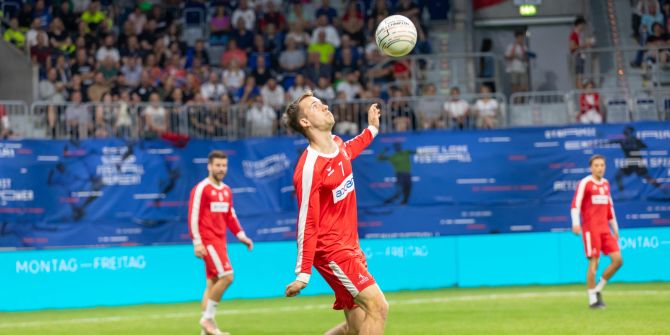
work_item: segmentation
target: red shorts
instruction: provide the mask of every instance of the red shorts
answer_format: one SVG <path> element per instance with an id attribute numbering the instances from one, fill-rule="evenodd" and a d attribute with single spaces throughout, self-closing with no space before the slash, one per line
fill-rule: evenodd
<path id="1" fill-rule="evenodd" d="M 334 291 L 336 299 L 332 308 L 336 310 L 347 309 L 351 310 L 357 307 L 353 299 L 366 288 L 376 283 L 372 275 L 368 272 L 366 259 L 362 252 L 342 261 L 337 262 L 325 260 L 319 262 L 315 262 L 315 266 L 318 271 Z"/>
<path id="2" fill-rule="evenodd" d="M 207 254 L 204 258 L 205 263 L 206 275 L 208 279 L 215 278 L 220 278 L 224 276 L 232 274 L 233 270 L 229 260 L 225 241 L 203 241 L 203 245 L 206 247 Z"/>
<path id="3" fill-rule="evenodd" d="M 593 257 L 599 257 L 601 252 L 606 255 L 620 250 L 618 242 L 615 238 L 610 231 L 593 231 L 585 230 L 582 234 L 585 250 L 586 255 L 588 258 Z"/>

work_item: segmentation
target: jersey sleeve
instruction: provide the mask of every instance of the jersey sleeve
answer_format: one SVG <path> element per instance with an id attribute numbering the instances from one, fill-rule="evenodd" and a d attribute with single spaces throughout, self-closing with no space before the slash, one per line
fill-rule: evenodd
<path id="1" fill-rule="evenodd" d="M 302 169 L 301 173 L 294 178 L 295 188 L 298 200 L 299 207 L 299 211 L 297 227 L 297 244 L 298 250 L 295 271 L 297 276 L 296 280 L 303 282 L 307 284 L 310 278 L 317 244 L 320 212 L 320 198 L 319 194 L 320 182 L 319 174 L 315 171 L 316 155 L 308 154 Z"/>
<path id="2" fill-rule="evenodd" d="M 194 245 L 202 244 L 201 232 L 201 209 L 204 201 L 206 201 L 203 196 L 203 192 L 205 185 L 204 183 L 200 183 L 192 190 L 190 196 L 188 217 L 189 227 L 189 232 Z"/>
<path id="3" fill-rule="evenodd" d="M 571 211 L 572 227 L 576 227 L 580 226 L 580 214 L 585 191 L 587 182 L 586 180 L 582 180 L 578 183 L 572 202 L 571 207 Z"/>
<path id="4" fill-rule="evenodd" d="M 226 216 L 226 224 L 228 228 L 238 239 L 244 236 L 246 236 L 237 217 L 233 204 L 232 190 L 228 189 L 230 196 L 230 208 Z"/>
<path id="5" fill-rule="evenodd" d="M 374 126 L 368 126 L 363 132 L 350 140 L 345 142 L 345 147 L 352 160 L 356 158 L 372 141 L 377 134 L 379 130 Z"/>

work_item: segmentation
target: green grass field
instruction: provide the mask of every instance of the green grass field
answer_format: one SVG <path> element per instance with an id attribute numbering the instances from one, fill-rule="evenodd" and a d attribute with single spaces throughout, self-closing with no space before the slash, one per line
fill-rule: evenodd
<path id="1" fill-rule="evenodd" d="M 586 306 L 585 290 L 582 286 L 516 287 L 471 289 L 450 289 L 386 293 L 391 307 L 385 334 L 583 334 L 596 335 L 635 334 L 670 334 L 670 283 L 650 283 L 646 284 L 610 284 L 603 293 L 608 307 L 603 310 L 589 310 Z M 81 335 L 86 334 L 199 334 L 197 323 L 199 316 L 197 303 L 164 305 L 149 305 L 126 307 L 10 313 L 0 313 L 0 334 L 24 335 L 43 334 Z M 217 319 L 221 328 L 235 334 L 320 334 L 343 319 L 341 312 L 331 311 L 332 296 L 314 296 L 288 299 L 237 300 L 220 303 Z"/>

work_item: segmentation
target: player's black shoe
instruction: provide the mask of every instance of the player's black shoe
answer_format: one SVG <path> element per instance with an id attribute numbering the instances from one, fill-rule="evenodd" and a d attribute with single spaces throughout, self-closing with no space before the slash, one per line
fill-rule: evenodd
<path id="1" fill-rule="evenodd" d="M 597 302 L 598 304 L 602 305 L 603 308 L 607 306 L 606 305 L 603 300 L 601 292 L 596 292 Z"/>
<path id="2" fill-rule="evenodd" d="M 589 305 L 589 308 L 592 309 L 604 309 L 605 307 L 605 305 L 600 301 L 598 301 L 594 303 Z"/>

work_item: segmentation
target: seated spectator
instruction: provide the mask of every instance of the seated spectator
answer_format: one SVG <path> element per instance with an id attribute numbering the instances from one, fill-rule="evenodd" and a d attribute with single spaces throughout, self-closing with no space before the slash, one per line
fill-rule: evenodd
<path id="1" fill-rule="evenodd" d="M 323 76 L 318 79 L 318 85 L 313 92 L 316 97 L 323 101 L 327 104 L 335 99 L 335 92 L 332 86 L 329 78 Z"/>
<path id="2" fill-rule="evenodd" d="M 82 80 L 83 84 L 87 86 L 93 83 L 94 72 L 95 68 L 94 63 L 89 59 L 85 49 L 78 49 L 76 52 L 76 57 L 75 61 L 71 67 L 72 74 L 80 75 Z"/>
<path id="3" fill-rule="evenodd" d="M 230 40 L 235 40 L 238 47 L 246 52 L 250 52 L 254 46 L 254 38 L 255 34 L 251 30 L 247 29 L 244 23 L 244 19 L 238 18 L 236 22 L 234 20 L 235 28 L 230 35 Z"/>
<path id="4" fill-rule="evenodd" d="M 403 132 L 405 131 L 416 130 L 417 121 L 415 113 L 411 105 L 404 95 L 402 90 L 398 89 L 394 89 L 392 92 L 392 97 L 389 104 L 389 112 L 394 131 Z"/>
<path id="5" fill-rule="evenodd" d="M 642 32 L 644 37 L 647 37 L 653 33 L 653 25 L 656 23 L 663 25 L 663 14 L 660 12 L 658 10 L 656 1 L 649 1 L 647 11 L 642 15 L 641 22 L 641 26 L 640 28 Z"/>
<path id="6" fill-rule="evenodd" d="M 290 26 L 290 30 L 285 37 L 285 45 L 288 40 L 292 40 L 296 43 L 296 48 L 301 49 L 306 48 L 311 42 L 311 37 L 304 31 L 302 22 L 299 21 L 294 23 Z"/>
<path id="7" fill-rule="evenodd" d="M 360 67 L 359 66 L 360 64 L 355 63 L 355 61 L 351 51 L 351 49 L 343 49 L 340 58 L 336 60 L 335 65 L 336 70 L 335 75 L 336 80 L 343 80 L 345 79 L 343 75 L 344 73 L 353 72 L 359 72 Z"/>
<path id="8" fill-rule="evenodd" d="M 33 18 L 39 18 L 41 23 L 41 29 L 46 29 L 50 25 L 52 21 L 52 17 L 49 8 L 46 7 L 44 0 L 35 0 L 35 6 L 33 10 Z"/>
<path id="9" fill-rule="evenodd" d="M 140 33 L 137 37 L 140 43 L 141 48 L 147 52 L 152 52 L 156 43 L 159 38 L 159 34 L 156 28 L 156 21 L 152 19 L 153 20 L 148 20 L 146 25 L 141 34 Z"/>
<path id="10" fill-rule="evenodd" d="M 237 43 L 235 39 L 231 39 L 228 43 L 226 51 L 222 54 L 220 63 L 223 68 L 227 68 L 234 59 L 238 66 L 242 68 L 246 67 L 247 63 L 247 55 L 245 51 L 237 47 Z"/>
<path id="11" fill-rule="evenodd" d="M 317 27 L 313 30 L 311 38 L 311 43 L 318 43 L 320 39 L 319 35 L 323 32 L 325 35 L 325 41 L 331 45 L 336 48 L 340 46 L 340 37 L 338 32 L 336 28 L 330 24 L 328 22 L 326 15 L 319 15 L 317 23 Z"/>
<path id="12" fill-rule="evenodd" d="M 93 102 L 100 102 L 102 97 L 105 93 L 109 93 L 111 91 L 111 87 L 107 81 L 106 81 L 104 76 L 101 72 L 97 72 L 95 76 L 95 80 L 93 84 L 89 86 L 87 91 L 89 99 Z"/>
<path id="13" fill-rule="evenodd" d="M 477 126 L 481 129 L 491 129 L 497 126 L 500 115 L 500 107 L 498 101 L 495 99 L 491 98 L 491 88 L 486 85 L 481 85 L 480 92 L 481 97 L 475 102 L 474 108 L 477 114 Z"/>
<path id="14" fill-rule="evenodd" d="M 342 19 L 342 24 L 343 36 L 341 37 L 347 36 L 353 41 L 355 45 L 363 45 L 365 42 L 365 36 L 363 30 L 365 23 L 363 14 L 359 8 L 357 2 L 351 0 L 347 5 L 345 14 Z"/>
<path id="15" fill-rule="evenodd" d="M 51 23 L 49 29 L 49 40 L 50 46 L 64 53 L 69 54 L 73 53 L 76 49 L 71 38 L 66 30 L 62 20 L 57 16 Z"/>
<path id="16" fill-rule="evenodd" d="M 359 129 L 357 121 L 359 117 L 354 109 L 354 104 L 348 103 L 345 91 L 338 91 L 335 101 L 332 102 L 333 106 L 333 110 L 332 112 L 336 121 L 335 127 L 334 129 L 335 133 L 347 135 L 355 135 L 359 133 Z"/>
<path id="17" fill-rule="evenodd" d="M 81 92 L 75 90 L 71 95 L 71 104 L 68 105 L 65 111 L 66 128 L 69 136 L 74 139 L 78 139 L 82 137 L 87 137 L 90 132 L 93 128 L 93 125 L 91 121 L 91 116 L 85 104 L 82 103 L 82 99 Z"/>
<path id="18" fill-rule="evenodd" d="M 444 103 L 444 110 L 446 114 L 450 121 L 452 129 L 456 129 L 463 130 L 468 128 L 469 107 L 469 103 L 460 97 L 460 89 L 457 87 L 452 87 L 450 91 L 450 99 Z"/>
<path id="19" fill-rule="evenodd" d="M 256 95 L 260 95 L 260 88 L 256 84 L 254 76 L 248 76 L 245 81 L 244 86 L 240 87 L 234 95 L 233 98 L 234 102 L 242 104 L 246 104 L 251 103 Z"/>
<path id="20" fill-rule="evenodd" d="M 270 77 L 267 82 L 262 88 L 260 93 L 265 103 L 278 112 L 284 108 L 285 102 L 285 93 L 284 88 L 277 84 L 276 78 Z"/>
<path id="21" fill-rule="evenodd" d="M 306 90 L 310 89 L 310 87 L 306 81 L 305 76 L 300 73 L 296 75 L 292 84 L 286 91 L 286 102 L 290 103 L 298 99 Z"/>
<path id="22" fill-rule="evenodd" d="M 126 22 L 130 24 L 132 28 L 136 35 L 142 34 L 144 27 L 147 22 L 147 17 L 142 11 L 139 5 L 135 5 L 133 10 L 128 16 Z"/>
<path id="23" fill-rule="evenodd" d="M 325 64 L 320 61 L 320 53 L 308 53 L 308 62 L 307 66 L 303 69 L 302 73 L 305 77 L 308 82 L 310 87 L 314 87 L 317 82 L 318 84 L 318 79 L 323 76 L 329 78 L 333 78 L 333 68 L 332 64 Z"/>
<path id="24" fill-rule="evenodd" d="M 9 118 L 9 115 L 7 114 L 5 106 L 0 104 L 0 139 L 7 140 L 13 133 L 10 126 Z"/>
<path id="25" fill-rule="evenodd" d="M 584 92 L 580 94 L 580 109 L 579 114 L 577 117 L 577 121 L 584 124 L 598 124 L 603 123 L 604 118 L 601 111 L 600 98 L 600 94 L 594 90 L 595 83 L 591 80 L 586 80 Z"/>
<path id="26" fill-rule="evenodd" d="M 434 84 L 428 84 L 425 88 L 423 93 L 418 102 L 416 108 L 419 114 L 420 122 L 422 129 L 436 129 L 445 128 L 445 118 L 443 112 L 443 103 L 441 98 L 436 95 L 436 88 Z"/>
<path id="27" fill-rule="evenodd" d="M 26 43 L 29 48 L 30 48 L 37 45 L 37 35 L 45 32 L 41 25 L 41 22 L 39 18 L 36 18 L 32 21 L 30 29 L 26 32 L 25 38 L 26 36 Z"/>
<path id="28" fill-rule="evenodd" d="M 111 93 L 107 92 L 102 97 L 99 104 L 95 105 L 95 119 L 94 123 L 95 133 L 95 137 L 102 138 L 108 137 L 114 134 L 113 126 L 118 113 L 117 108 L 118 108 L 114 103 L 113 98 Z"/>
<path id="29" fill-rule="evenodd" d="M 66 31 L 77 31 L 77 22 L 78 18 L 74 13 L 70 1 L 62 1 L 60 6 L 54 9 L 54 18 L 59 18 L 62 22 Z"/>
<path id="30" fill-rule="evenodd" d="M 119 72 L 119 67 L 117 62 L 113 61 L 111 57 L 108 57 L 98 64 L 97 72 L 102 73 L 106 81 L 113 85 L 116 83 Z"/>
<path id="31" fill-rule="evenodd" d="M 194 103 L 186 107 L 188 112 L 192 133 L 203 138 L 213 138 L 219 135 L 224 123 L 221 113 L 217 109 L 206 103 L 206 99 L 199 94 L 194 97 Z"/>
<path id="32" fill-rule="evenodd" d="M 100 3 L 95 0 L 91 1 L 88 7 L 82 14 L 80 18 L 82 22 L 86 23 L 90 29 L 94 31 L 98 29 L 102 24 L 106 22 L 107 18 L 105 14 L 100 10 Z"/>
<path id="33" fill-rule="evenodd" d="M 227 95 L 227 90 L 223 83 L 219 78 L 215 71 L 210 72 L 208 81 L 201 85 L 200 89 L 200 93 L 205 101 L 219 101 L 223 95 Z"/>
<path id="34" fill-rule="evenodd" d="M 316 9 L 315 14 L 317 18 L 322 16 L 326 17 L 327 21 L 328 24 L 333 25 L 336 23 L 335 20 L 338 17 L 336 9 L 330 6 L 330 1 L 328 0 L 322 0 L 321 2 L 321 6 Z"/>
<path id="35" fill-rule="evenodd" d="M 278 31 L 274 23 L 269 23 L 263 36 L 264 36 L 266 47 L 268 51 L 272 56 L 272 60 L 275 64 L 276 62 L 275 58 L 277 58 L 283 47 L 284 36 L 282 32 Z"/>
<path id="36" fill-rule="evenodd" d="M 30 48 L 30 53 L 31 59 L 34 63 L 39 65 L 39 69 L 42 74 L 44 70 L 51 67 L 51 57 L 54 51 L 49 45 L 47 33 L 43 31 L 40 31 L 37 36 L 37 43 Z"/>
<path id="37" fill-rule="evenodd" d="M 188 69 L 192 68 L 194 59 L 199 59 L 201 65 L 210 65 L 209 55 L 205 47 L 204 41 L 202 39 L 198 39 L 195 44 L 193 48 L 189 48 L 186 54 L 186 62 L 185 67 Z"/>
<path id="38" fill-rule="evenodd" d="M 14 17 L 10 19 L 10 23 L 9 28 L 6 29 L 3 35 L 5 41 L 12 44 L 19 49 L 23 49 L 25 45 L 26 41 L 26 37 L 19 27 L 19 23 L 18 19 Z"/>
<path id="39" fill-rule="evenodd" d="M 324 64 L 332 64 L 333 62 L 335 52 L 335 48 L 333 45 L 326 41 L 326 35 L 325 31 L 321 31 L 318 36 L 317 41 L 310 44 L 307 50 L 308 53 L 319 53 L 319 61 Z"/>
<path id="40" fill-rule="evenodd" d="M 139 58 L 134 56 L 124 58 L 124 65 L 121 67 L 120 72 L 124 77 L 125 83 L 128 87 L 134 88 L 138 86 L 140 81 L 143 68 L 140 63 Z"/>
<path id="41" fill-rule="evenodd" d="M 311 3 L 307 3 L 295 1 L 291 1 L 289 12 L 287 16 L 287 22 L 289 27 L 293 27 L 295 24 L 299 24 L 301 28 L 304 27 L 311 28 L 311 24 L 315 21 L 314 11 L 312 7 Z"/>
<path id="42" fill-rule="evenodd" d="M 244 23 L 245 29 L 249 31 L 253 31 L 256 23 L 256 15 L 254 9 L 250 8 L 247 0 L 240 0 L 239 6 L 233 13 L 232 17 L 232 21 L 236 28 L 238 27 L 237 24 L 241 18 Z"/>
<path id="43" fill-rule="evenodd" d="M 286 49 L 282 51 L 279 57 L 279 65 L 281 69 L 285 72 L 296 72 L 303 68 L 306 62 L 306 58 L 304 50 L 300 50 L 296 48 L 296 42 L 292 39 L 287 39 Z"/>
<path id="44" fill-rule="evenodd" d="M 274 2 L 268 1 L 266 3 L 266 7 L 265 11 L 262 15 L 258 21 L 258 30 L 264 33 L 267 33 L 267 29 L 269 24 L 273 23 L 278 31 L 284 31 L 287 27 L 286 19 L 282 13 L 278 11 Z"/>
<path id="45" fill-rule="evenodd" d="M 276 127 L 276 123 L 277 119 L 275 111 L 265 103 L 261 95 L 256 95 L 253 99 L 253 104 L 246 114 L 246 126 L 248 134 L 255 137 L 262 136 L 272 136 Z"/>
<path id="46" fill-rule="evenodd" d="M 214 15 L 210 21 L 210 42 L 214 44 L 225 44 L 228 39 L 228 35 L 231 30 L 231 18 L 226 12 L 224 6 L 217 6 Z"/>
<path id="47" fill-rule="evenodd" d="M 223 71 L 222 76 L 223 83 L 229 92 L 237 92 L 241 88 L 245 81 L 246 75 L 243 70 L 240 69 L 236 60 L 232 60 L 227 68 Z"/>
<path id="48" fill-rule="evenodd" d="M 56 63 L 54 67 L 57 72 L 57 81 L 65 85 L 70 82 L 72 78 L 72 74 L 69 63 L 66 60 L 65 56 L 61 54 L 56 57 Z"/>
<path id="49" fill-rule="evenodd" d="M 142 102 L 147 102 L 152 94 L 156 92 L 156 90 L 154 86 L 148 70 L 145 69 L 141 75 L 140 82 L 139 86 L 132 92 L 139 97 Z"/>
<path id="50" fill-rule="evenodd" d="M 118 50 L 115 45 L 115 40 L 113 35 L 107 35 L 104 40 L 104 45 L 97 50 L 96 55 L 96 59 L 99 63 L 109 57 L 115 62 L 118 62 L 120 59 L 120 55 Z"/>
<path id="51" fill-rule="evenodd" d="M 58 104 L 64 102 L 67 94 L 65 84 L 57 80 L 57 72 L 56 68 L 51 68 L 47 73 L 47 77 L 39 82 L 38 87 L 38 99 L 41 101 L 46 101 Z"/>
<path id="52" fill-rule="evenodd" d="M 145 130 L 144 134 L 145 138 L 157 138 L 168 130 L 168 111 L 161 105 L 160 96 L 156 92 L 151 93 L 149 101 L 150 103 L 143 111 L 143 117 L 145 126 Z"/>
<path id="53" fill-rule="evenodd" d="M 355 99 L 359 97 L 363 89 L 361 85 L 358 80 L 358 72 L 352 71 L 345 74 L 346 80 L 342 81 L 338 84 L 336 89 L 338 96 L 338 98 L 343 97 L 347 102 L 351 102 Z M 341 92 L 344 95 L 340 95 Z"/>

